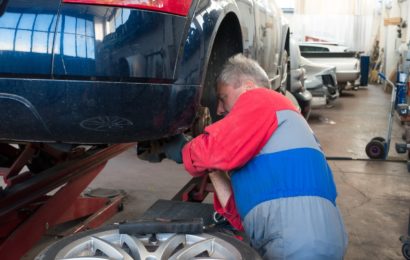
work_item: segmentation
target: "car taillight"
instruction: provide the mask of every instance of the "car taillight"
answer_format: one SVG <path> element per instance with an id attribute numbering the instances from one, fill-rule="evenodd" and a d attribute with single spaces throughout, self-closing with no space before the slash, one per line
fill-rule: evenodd
<path id="1" fill-rule="evenodd" d="M 188 14 L 192 0 L 63 0 L 63 3 L 89 4 L 95 5 L 116 6 L 121 7 L 142 9 L 162 12 L 185 16 Z"/>

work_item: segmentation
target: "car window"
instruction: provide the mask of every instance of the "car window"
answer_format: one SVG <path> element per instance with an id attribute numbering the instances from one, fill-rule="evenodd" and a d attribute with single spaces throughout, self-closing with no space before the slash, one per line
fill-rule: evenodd
<path id="1" fill-rule="evenodd" d="M 299 48 L 300 47 L 301 52 L 329 52 L 329 48 L 316 46 L 301 46 L 300 44 Z"/>

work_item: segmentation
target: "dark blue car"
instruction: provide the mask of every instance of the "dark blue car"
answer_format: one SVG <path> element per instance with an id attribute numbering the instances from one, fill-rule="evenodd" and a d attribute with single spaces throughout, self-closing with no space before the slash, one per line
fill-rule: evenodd
<path id="1" fill-rule="evenodd" d="M 209 115 L 215 120 L 216 100 L 214 90 L 215 79 L 224 61 L 233 54 L 242 53 L 257 60 L 267 72 L 272 81 L 272 88 L 279 89 L 286 78 L 286 67 L 289 30 L 280 11 L 272 0 L 159 0 L 155 1 L 141 0 L 38 0 L 34 1 L 18 0 L 0 0 L 0 140 L 7 142 L 22 141 L 94 144 L 152 140 L 174 135 L 190 129 L 201 128 L 201 122 Z"/>

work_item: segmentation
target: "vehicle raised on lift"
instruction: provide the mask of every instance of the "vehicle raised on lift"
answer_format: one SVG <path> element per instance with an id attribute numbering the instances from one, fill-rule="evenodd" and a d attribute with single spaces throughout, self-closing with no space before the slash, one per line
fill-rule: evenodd
<path id="1" fill-rule="evenodd" d="M 287 84 L 288 43 L 289 31 L 281 12 L 272 0 L 158 0 L 154 1 L 110 0 L 0 0 L 0 128 L 0 173 L 6 186 L 0 188 L 0 259 L 20 259 L 51 225 L 59 223 L 63 212 L 71 217 L 81 215 L 75 210 L 87 204 L 83 199 L 77 200 L 80 193 L 103 168 L 107 160 L 132 146 L 135 141 L 146 148 L 156 147 L 172 136 L 188 131 L 193 135 L 200 133 L 211 120 L 217 120 L 216 111 L 215 81 L 225 61 L 235 53 L 243 53 L 259 62 L 270 78 L 272 89 L 285 92 Z M 108 257 L 112 259 L 182 259 L 201 258 L 258 259 L 256 252 L 234 238 L 205 233 L 193 236 L 189 234 L 172 234 L 151 230 L 147 240 L 138 235 L 126 236 L 115 229 L 98 231 L 71 238 L 48 248 L 39 259 Z M 153 150 L 151 159 L 161 159 Z M 78 253 L 66 254 L 65 248 Z M 152 238 L 158 250 L 153 250 Z M 95 240 L 104 241 L 101 247 Z M 110 209 L 117 208 L 116 204 L 111 204 Z M 205 195 L 195 198 L 199 202 Z"/>
<path id="2" fill-rule="evenodd" d="M 286 80 L 286 68 L 289 31 L 287 23 L 273 1 L 235 0 L 165 0 L 155 1 L 53 0 L 26 1 L 22 0 L 0 1 L 0 111 L 0 139 L 4 142 L 52 142 L 78 144 L 101 144 L 154 140 L 174 135 L 191 129 L 202 130 L 206 117 L 216 119 L 215 79 L 223 64 L 231 56 L 239 52 L 258 61 L 268 74 L 272 82 L 272 88 L 279 90 Z"/>

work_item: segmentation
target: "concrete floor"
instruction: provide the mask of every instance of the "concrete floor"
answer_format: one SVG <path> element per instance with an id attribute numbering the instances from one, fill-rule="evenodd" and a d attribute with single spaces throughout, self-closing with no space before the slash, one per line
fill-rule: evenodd
<path id="1" fill-rule="evenodd" d="M 349 235 L 349 246 L 345 259 L 402 259 L 399 237 L 406 233 L 410 202 L 410 175 L 404 162 L 385 162 L 362 160 L 329 160 L 330 165 L 333 170 L 339 194 L 337 202 L 342 212 Z M 386 136 L 387 118 L 387 112 L 389 108 L 389 95 L 384 92 L 381 86 L 370 86 L 366 88 L 361 88 L 357 91 L 348 91 L 334 103 L 332 107 L 314 110 L 310 118 L 309 123 L 319 139 L 325 152 L 328 157 L 350 157 L 354 159 L 366 158 L 365 147 L 368 141 L 374 136 Z M 184 172 L 183 166 L 167 160 L 157 164 L 153 164 L 138 160 L 133 148 L 110 161 L 102 173 L 95 179 L 89 188 L 101 188 L 120 189 L 125 191 L 127 195 L 124 205 L 124 210 L 112 218 L 109 222 L 114 222 L 138 217 L 158 199 L 170 199 L 190 178 L 188 174 Z M 399 122 L 395 120 L 393 128 L 393 144 L 400 140 L 403 130 Z M 397 155 L 392 147 L 389 157 L 396 159 L 406 160 L 407 155 Z M 29 256 L 43 247 L 39 245 Z"/>

